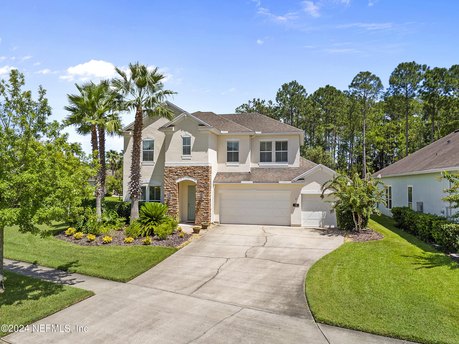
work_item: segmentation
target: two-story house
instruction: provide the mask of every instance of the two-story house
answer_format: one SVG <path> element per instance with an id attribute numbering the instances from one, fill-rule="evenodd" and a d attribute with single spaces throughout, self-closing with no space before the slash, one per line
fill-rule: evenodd
<path id="1" fill-rule="evenodd" d="M 320 227 L 337 225 L 329 200 L 320 198 L 322 184 L 333 178 L 335 172 L 322 165 L 318 165 L 300 157 L 300 147 L 304 141 L 304 131 L 257 113 L 233 114 L 218 115 L 212 112 L 200 112 L 190 113 L 172 104 L 168 104 L 176 115 L 172 121 L 162 118 L 145 118 L 142 134 L 143 146 L 141 172 L 142 200 L 167 203 L 171 214 L 179 217 L 179 221 L 199 224 L 203 222 L 286 225 Z M 124 128 L 124 171 L 123 192 L 125 201 L 129 201 L 128 186 L 132 147 L 132 124 Z"/>

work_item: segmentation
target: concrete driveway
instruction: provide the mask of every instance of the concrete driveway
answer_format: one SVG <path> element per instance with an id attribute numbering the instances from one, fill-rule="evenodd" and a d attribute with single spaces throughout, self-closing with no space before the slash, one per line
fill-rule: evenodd
<path id="1" fill-rule="evenodd" d="M 38 323 L 70 325 L 70 333 L 53 332 L 17 333 L 9 336 L 5 339 L 12 343 L 170 343 L 327 343 L 402 343 L 387 338 L 316 324 L 308 309 L 304 294 L 304 280 L 307 270 L 316 260 L 343 244 L 343 237 L 324 234 L 318 230 L 283 227 L 220 225 L 150 270 L 126 284 L 111 282 L 110 287 L 88 299 L 42 320 Z M 79 331 L 73 326 L 81 326 Z"/>

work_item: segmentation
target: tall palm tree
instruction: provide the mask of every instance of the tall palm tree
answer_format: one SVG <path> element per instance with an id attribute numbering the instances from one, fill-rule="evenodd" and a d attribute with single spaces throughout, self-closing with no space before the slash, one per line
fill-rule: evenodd
<path id="1" fill-rule="evenodd" d="M 131 200 L 131 223 L 136 220 L 139 216 L 140 180 L 140 164 L 143 121 L 144 115 L 152 117 L 164 117 L 172 120 L 173 112 L 166 105 L 165 101 L 168 96 L 175 94 L 175 92 L 163 89 L 163 81 L 165 76 L 158 71 L 158 68 L 150 69 L 146 66 L 138 63 L 130 64 L 127 72 L 116 68 L 119 77 L 112 80 L 112 85 L 119 94 L 123 96 L 122 104 L 124 109 L 135 111 L 135 117 L 133 131 L 132 160 L 130 172 L 129 193 Z"/>
<path id="2" fill-rule="evenodd" d="M 106 161 L 105 160 L 105 137 L 107 132 L 109 135 L 120 134 L 121 128 L 121 122 L 118 114 L 116 111 L 120 109 L 119 95 L 111 89 L 109 81 L 101 81 L 98 85 L 91 82 L 81 85 L 75 85 L 80 93 L 76 95 L 68 95 L 68 100 L 70 105 L 64 108 L 71 113 L 65 120 L 65 125 L 76 125 L 78 133 L 85 135 L 91 133 L 91 146 L 94 159 L 98 162 L 99 166 L 96 181 L 96 188 L 95 192 L 96 202 L 96 216 L 100 220 L 102 212 L 102 200 L 105 194 Z"/>

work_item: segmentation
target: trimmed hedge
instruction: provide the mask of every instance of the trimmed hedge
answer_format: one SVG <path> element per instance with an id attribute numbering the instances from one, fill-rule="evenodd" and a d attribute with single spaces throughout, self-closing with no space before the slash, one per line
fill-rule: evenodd
<path id="1" fill-rule="evenodd" d="M 459 251 L 459 224 L 449 222 L 445 217 L 432 214 L 419 213 L 407 207 L 396 207 L 392 209 L 393 218 L 396 222 L 396 226 L 415 235 L 424 241 L 433 243 L 441 246 L 448 251 Z"/>
<path id="2" fill-rule="evenodd" d="M 354 231 L 355 229 L 355 225 L 353 219 L 352 212 L 346 209 L 343 209 L 339 207 L 335 209 L 337 221 L 337 225 L 339 229 L 347 231 Z M 366 228 L 368 224 L 369 218 L 365 218 L 367 219 L 364 219 L 363 227 Z"/>

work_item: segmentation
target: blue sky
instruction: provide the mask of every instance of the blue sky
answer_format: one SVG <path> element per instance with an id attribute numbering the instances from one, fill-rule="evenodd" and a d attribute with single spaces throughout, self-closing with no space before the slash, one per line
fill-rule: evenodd
<path id="1" fill-rule="evenodd" d="M 5 77 L 10 68 L 16 68 L 25 73 L 28 87 L 34 90 L 40 84 L 46 87 L 55 120 L 65 117 L 66 94 L 75 92 L 75 83 L 114 76 L 113 66 L 125 67 L 131 61 L 159 67 L 167 76 L 166 87 L 179 93 L 171 101 L 189 111 L 208 110 L 220 113 L 233 112 L 238 105 L 254 97 L 272 99 L 282 83 L 297 79 L 310 93 L 327 83 L 344 90 L 359 71 L 368 70 L 378 75 L 386 87 L 391 72 L 398 63 L 413 60 L 433 66 L 447 67 L 459 63 L 458 24 L 459 2 L 454 0 L 447 1 L 393 0 L 367 0 L 255 1 L 249 0 L 165 1 L 58 1 L 12 1 L 0 0 L 0 77 Z M 82 143 L 85 149 L 89 149 L 89 138 L 80 137 L 69 128 L 71 139 Z M 122 150 L 122 139 L 109 139 L 108 148 Z M 132 120 L 132 115 L 126 114 L 123 119 L 126 124 Z"/>

